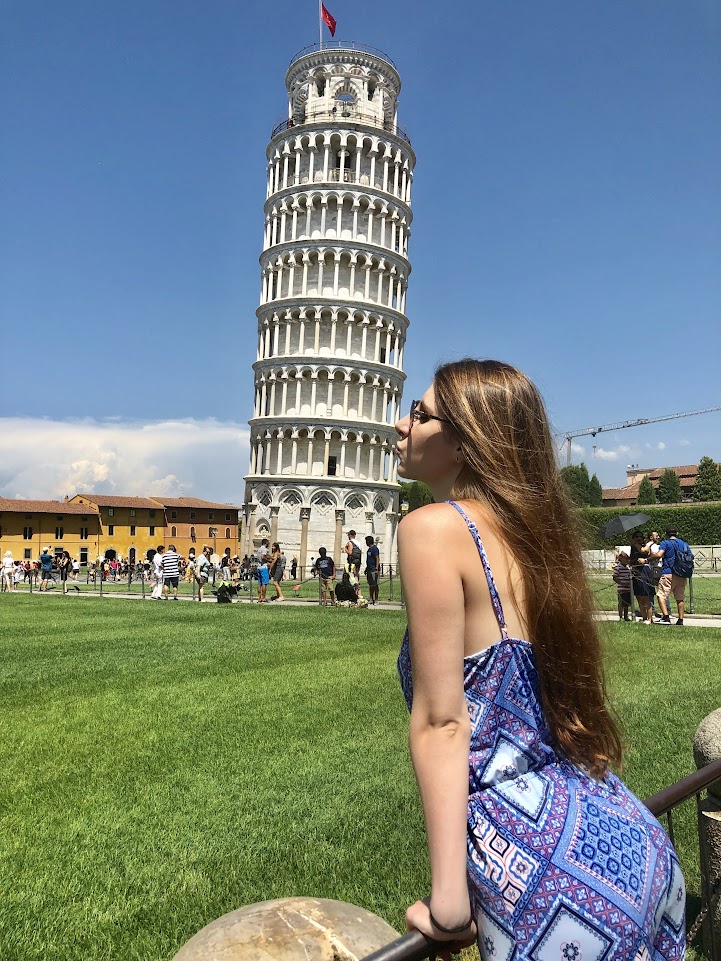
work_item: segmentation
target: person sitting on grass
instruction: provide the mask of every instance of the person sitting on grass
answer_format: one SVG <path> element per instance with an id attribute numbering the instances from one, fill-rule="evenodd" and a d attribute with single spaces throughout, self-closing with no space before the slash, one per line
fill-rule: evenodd
<path id="1" fill-rule="evenodd" d="M 357 583 L 354 584 L 347 569 L 342 576 L 341 582 L 335 585 L 335 594 L 336 604 L 344 606 L 358 606 L 363 607 L 367 606 L 367 602 L 363 597 Z"/>
<path id="2" fill-rule="evenodd" d="M 618 612 L 620 620 L 629 621 L 629 610 L 631 603 L 631 590 L 632 576 L 629 564 L 630 559 L 628 553 L 621 551 L 618 556 L 617 562 L 613 569 L 613 579 L 617 586 Z"/>

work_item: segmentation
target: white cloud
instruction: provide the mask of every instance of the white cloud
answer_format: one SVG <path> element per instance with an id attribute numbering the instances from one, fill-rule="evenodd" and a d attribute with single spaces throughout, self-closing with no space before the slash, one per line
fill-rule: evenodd
<path id="1" fill-rule="evenodd" d="M 678 441 L 679 446 L 686 447 L 687 447 L 691 446 L 691 442 L 688 440 L 684 438 L 683 438 Z"/>
<path id="2" fill-rule="evenodd" d="M 571 447 L 572 452 L 578 454 L 585 454 L 586 450 L 583 446 L 577 443 L 572 442 Z"/>
<path id="3" fill-rule="evenodd" d="M 64 422 L 37 418 L 0 418 L 0 495 L 12 498 L 56 499 L 77 493 L 112 493 L 140 496 L 144 495 L 191 496 L 226 502 L 241 503 L 244 491 L 243 475 L 248 470 L 249 432 L 246 426 L 211 419 L 155 422 L 99 421 L 88 419 Z"/>
<path id="4" fill-rule="evenodd" d="M 598 459 L 606 461 L 615 461 L 623 457 L 627 457 L 632 450 L 632 448 L 626 445 L 618 445 L 612 449 L 606 449 L 600 446 L 596 448 L 595 455 Z"/>

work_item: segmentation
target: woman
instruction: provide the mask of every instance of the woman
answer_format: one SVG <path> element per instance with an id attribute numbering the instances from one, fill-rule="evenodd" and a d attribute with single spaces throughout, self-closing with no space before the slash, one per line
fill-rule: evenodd
<path id="1" fill-rule="evenodd" d="M 451 941 L 454 950 L 478 940 L 482 960 L 585 961 L 606 959 L 681 958 L 684 950 L 684 884 L 675 854 L 660 825 L 609 769 L 622 755 L 619 733 L 606 704 L 600 650 L 573 519 L 560 479 L 543 403 L 534 385 L 516 369 L 496 361 L 465 360 L 439 367 L 432 386 L 397 425 L 399 474 L 427 483 L 437 502 L 409 513 L 398 529 L 409 626 L 399 658 L 401 681 L 410 708 L 410 749 L 425 815 L 431 870 L 431 896 L 408 907 L 407 926 L 435 939 Z"/>
<path id="2" fill-rule="evenodd" d="M 203 602 L 204 587 L 208 584 L 212 570 L 211 558 L 212 550 L 211 546 L 204 546 L 195 564 L 195 576 L 198 587 L 198 601 Z"/>
<path id="3" fill-rule="evenodd" d="M 278 542 L 273 542 L 270 563 L 270 575 L 276 592 L 274 600 L 281 601 L 285 600 L 280 587 L 280 583 L 283 578 L 285 565 L 283 555 Z"/>
<path id="4" fill-rule="evenodd" d="M 11 591 L 15 590 L 13 582 L 14 561 L 12 552 L 8 550 L 5 552 L 2 564 L 2 591 Z"/>
<path id="5" fill-rule="evenodd" d="M 631 536 L 630 557 L 630 563 L 632 571 L 632 589 L 640 610 L 642 620 L 647 624 L 653 624 L 653 619 L 651 599 L 653 595 L 649 596 L 649 589 L 651 581 L 649 577 L 650 568 L 647 562 L 645 545 L 646 539 L 643 532 L 636 532 Z"/>
<path id="6" fill-rule="evenodd" d="M 58 567 L 60 574 L 63 594 L 67 594 L 68 590 L 67 585 L 68 577 L 72 568 L 72 559 L 68 551 L 66 549 L 62 554 L 58 561 Z"/>

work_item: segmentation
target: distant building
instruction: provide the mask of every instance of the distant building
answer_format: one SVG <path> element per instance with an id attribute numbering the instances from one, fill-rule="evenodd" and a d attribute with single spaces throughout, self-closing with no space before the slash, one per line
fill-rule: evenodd
<path id="1" fill-rule="evenodd" d="M 173 543 L 180 554 L 187 557 L 191 547 L 198 554 L 204 545 L 212 546 L 214 552 L 222 555 L 229 547 L 233 556 L 239 553 L 239 535 L 238 530 L 239 508 L 235 506 L 187 497 L 172 499 L 158 497 L 154 499 L 162 502 L 165 512 L 165 544 Z"/>
<path id="2" fill-rule="evenodd" d="M 147 551 L 162 545 L 174 544 L 180 554 L 187 557 L 193 547 L 197 554 L 206 543 L 221 555 L 229 548 L 233 556 L 239 552 L 238 506 L 186 497 L 172 499 L 160 497 L 151 498 L 97 494 L 77 494 L 62 501 L 0 498 L 0 553 L 10 550 L 15 560 L 35 560 L 46 547 L 57 557 L 66 550 L 83 565 L 94 562 L 99 558 L 112 559 L 116 557 L 134 563 L 146 557 Z"/>
<path id="3" fill-rule="evenodd" d="M 99 521 L 98 512 L 95 506 L 65 501 L 0 498 L 0 546 L 2 555 L 9 549 L 15 560 L 35 560 L 47 546 L 55 556 L 60 556 L 65 549 L 83 564 L 96 559 L 99 549 Z"/>
<path id="4" fill-rule="evenodd" d="M 661 477 L 666 470 L 670 469 L 678 475 L 680 481 L 683 501 L 688 501 L 692 500 L 699 465 L 685 465 L 683 466 L 661 467 L 653 469 L 633 467 L 627 469 L 627 483 L 625 487 L 603 489 L 603 506 L 631 506 L 637 503 L 640 484 L 644 477 L 648 477 L 656 489 Z"/>
<path id="5" fill-rule="evenodd" d="M 98 518 L 99 529 L 97 557 L 103 557 L 111 560 L 117 557 L 135 563 L 144 557 L 147 550 L 164 542 L 165 517 L 163 503 L 151 498 L 98 494 L 76 494 L 67 502 L 73 504 L 84 504 L 94 510 Z"/>

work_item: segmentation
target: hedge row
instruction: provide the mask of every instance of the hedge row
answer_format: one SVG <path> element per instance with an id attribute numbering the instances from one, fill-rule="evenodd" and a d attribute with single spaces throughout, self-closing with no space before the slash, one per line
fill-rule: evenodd
<path id="1" fill-rule="evenodd" d="M 585 507 L 578 510 L 584 549 L 600 549 L 612 547 L 622 542 L 618 535 L 604 540 L 598 534 L 599 528 L 618 515 L 643 513 L 651 518 L 643 527 L 644 531 L 657 530 L 662 538 L 667 527 L 676 527 L 684 540 L 693 545 L 704 545 L 721 544 L 721 502 L 668 505 L 643 505 L 628 507 L 615 507 L 599 508 Z"/>

